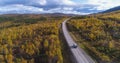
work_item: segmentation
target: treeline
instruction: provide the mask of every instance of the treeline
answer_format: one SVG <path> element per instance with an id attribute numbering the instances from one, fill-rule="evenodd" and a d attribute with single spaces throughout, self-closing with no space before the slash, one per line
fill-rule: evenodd
<path id="1" fill-rule="evenodd" d="M 69 27 L 71 32 L 76 32 L 81 38 L 78 40 L 83 40 L 82 42 L 80 41 L 78 42 L 81 43 L 83 46 L 84 44 L 84 47 L 92 56 L 96 58 L 98 62 L 107 63 L 107 62 L 111 63 L 109 62 L 113 63 L 111 62 L 115 63 L 119 63 L 120 62 L 119 58 L 120 60 L 120 24 L 119 20 L 120 22 L 119 16 L 120 18 L 120 12 L 117 14 L 113 13 L 93 15 L 85 16 L 75 17 L 73 18 L 69 21 L 67 23 Z"/>
<path id="2" fill-rule="evenodd" d="M 19 22 L 11 21 L 1 22 L 0 29 L 0 63 L 63 63 L 63 58 L 61 48 L 61 42 L 59 40 L 59 31 L 60 25 L 62 21 L 62 19 L 60 20 L 54 19 L 50 19 L 52 20 L 41 21 L 35 22 L 37 23 L 33 23 Z M 18 24 L 17 25 L 19 26 L 12 26 L 14 25 Z M 49 19 L 48 16 L 47 19 Z"/>

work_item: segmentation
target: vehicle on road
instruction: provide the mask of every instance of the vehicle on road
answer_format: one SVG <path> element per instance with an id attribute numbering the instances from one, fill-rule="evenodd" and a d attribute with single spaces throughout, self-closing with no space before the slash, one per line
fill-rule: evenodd
<path id="1" fill-rule="evenodd" d="M 73 44 L 72 47 L 73 48 L 77 48 L 77 44 Z"/>

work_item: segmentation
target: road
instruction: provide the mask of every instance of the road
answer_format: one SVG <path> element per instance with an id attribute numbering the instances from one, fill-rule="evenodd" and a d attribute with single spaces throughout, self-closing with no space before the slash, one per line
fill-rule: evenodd
<path id="1" fill-rule="evenodd" d="M 68 44 L 68 46 L 69 46 L 72 53 L 74 57 L 75 61 L 74 63 L 95 63 L 90 56 L 86 53 L 85 52 L 83 49 L 78 46 L 77 48 L 71 48 L 71 45 L 72 47 L 74 43 L 75 45 L 75 42 L 70 35 L 67 29 L 66 22 L 70 19 L 65 20 L 62 24 L 62 27 L 63 33 Z"/>

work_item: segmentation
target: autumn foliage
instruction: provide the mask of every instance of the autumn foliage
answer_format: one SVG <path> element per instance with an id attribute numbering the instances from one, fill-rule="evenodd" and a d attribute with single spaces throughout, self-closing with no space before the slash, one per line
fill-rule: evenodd
<path id="1" fill-rule="evenodd" d="M 109 62 L 118 63 L 120 62 L 119 57 L 120 59 L 120 18 L 119 20 L 120 15 L 120 11 L 118 11 L 116 12 L 109 13 L 103 14 L 99 14 L 84 16 L 73 17 L 72 19 L 67 22 L 67 24 L 69 28 L 70 31 L 75 33 L 80 36 L 79 39 L 80 40 L 79 43 L 83 44 L 85 49 L 91 54 L 91 56 L 95 57 L 95 60 L 96 58 L 98 62 L 101 61 L 99 62 L 103 61 L 103 63 Z"/>
<path id="2" fill-rule="evenodd" d="M 40 20 L 40 21 L 29 21 L 31 22 L 27 21 L 27 22 L 23 20 L 24 21 L 19 22 L 15 22 L 21 19 L 23 19 L 24 18 L 20 18 L 17 20 L 5 21 L 1 21 L 0 30 L 0 63 L 51 63 L 55 62 L 59 63 L 63 63 L 63 59 L 61 49 L 61 42 L 59 40 L 59 28 L 61 27 L 59 27 L 62 21 L 62 19 L 60 20 L 54 18 L 44 17 L 44 19 L 48 19 L 50 20 L 45 20 L 45 21 L 42 19 L 43 20 L 42 22 L 39 18 L 34 18 L 34 20 L 37 19 L 35 20 Z"/>

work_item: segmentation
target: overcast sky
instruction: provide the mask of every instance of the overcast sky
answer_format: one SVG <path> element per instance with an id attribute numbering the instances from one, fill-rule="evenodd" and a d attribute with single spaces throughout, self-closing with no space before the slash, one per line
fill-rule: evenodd
<path id="1" fill-rule="evenodd" d="M 19 14 L 28 13 L 61 13 L 72 14 L 70 13 L 75 14 L 86 14 L 98 12 L 103 11 L 110 8 L 117 6 L 119 6 L 120 4 L 120 0 L 0 0 L 0 14 L 16 13 L 21 13 Z"/>

